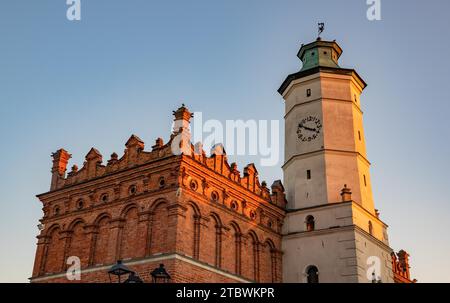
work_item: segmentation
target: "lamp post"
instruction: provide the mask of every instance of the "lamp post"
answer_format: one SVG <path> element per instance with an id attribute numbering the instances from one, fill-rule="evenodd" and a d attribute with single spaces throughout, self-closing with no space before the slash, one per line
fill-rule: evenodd
<path id="1" fill-rule="evenodd" d="M 114 275 L 118 277 L 118 283 L 120 283 L 122 275 L 134 273 L 133 271 L 132 271 L 126 266 L 122 263 L 122 260 L 118 260 L 116 264 L 112 266 L 110 270 L 108 272 L 110 283 L 112 283 L 111 275 Z"/>
<path id="2" fill-rule="evenodd" d="M 169 275 L 164 267 L 164 264 L 160 264 L 159 267 L 154 269 L 150 274 L 151 274 L 153 283 L 169 283 L 171 278 L 171 276 Z"/>

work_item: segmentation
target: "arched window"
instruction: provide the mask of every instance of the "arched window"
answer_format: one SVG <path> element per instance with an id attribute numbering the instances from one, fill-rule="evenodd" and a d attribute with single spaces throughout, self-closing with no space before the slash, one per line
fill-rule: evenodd
<path id="1" fill-rule="evenodd" d="M 373 226 L 371 221 L 369 221 L 368 224 L 369 233 L 372 235 L 373 235 Z"/>
<path id="2" fill-rule="evenodd" d="M 308 216 L 306 219 L 306 231 L 314 231 L 315 229 L 315 220 L 313 216 Z"/>
<path id="3" fill-rule="evenodd" d="M 307 283 L 313 284 L 314 283 L 319 283 L 319 275 L 318 268 L 315 266 L 309 266 L 307 269 L 306 273 L 307 275 Z"/>

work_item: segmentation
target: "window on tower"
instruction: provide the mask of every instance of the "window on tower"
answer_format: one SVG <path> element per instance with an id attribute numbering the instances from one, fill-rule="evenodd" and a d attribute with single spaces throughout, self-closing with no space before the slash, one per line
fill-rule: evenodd
<path id="1" fill-rule="evenodd" d="M 319 283 L 319 275 L 318 268 L 315 266 L 312 265 L 308 267 L 306 272 L 307 276 L 307 283 L 313 284 L 315 283 Z"/>
<path id="2" fill-rule="evenodd" d="M 358 133 L 359 141 L 361 141 L 361 133 L 359 130 Z"/>
<path id="3" fill-rule="evenodd" d="M 307 97 L 310 97 L 311 95 L 311 89 L 307 89 L 306 93 Z"/>
<path id="4" fill-rule="evenodd" d="M 364 175 L 363 174 L 364 186 L 367 186 L 366 176 Z"/>
<path id="5" fill-rule="evenodd" d="M 311 178 L 311 170 L 307 170 L 307 179 L 310 180 Z"/>
<path id="6" fill-rule="evenodd" d="M 315 221 L 314 217 L 310 215 L 306 219 L 306 231 L 311 232 L 309 231 L 314 231 L 315 229 Z"/>
<path id="7" fill-rule="evenodd" d="M 373 235 L 373 225 L 371 221 L 370 222 L 369 220 L 368 225 L 369 234 Z"/>

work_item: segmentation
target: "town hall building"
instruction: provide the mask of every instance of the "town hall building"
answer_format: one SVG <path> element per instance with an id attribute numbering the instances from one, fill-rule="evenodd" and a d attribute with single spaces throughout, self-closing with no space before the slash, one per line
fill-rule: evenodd
<path id="1" fill-rule="evenodd" d="M 367 85 L 354 69 L 340 68 L 338 61 L 343 49 L 334 41 L 318 40 L 302 46 L 298 54 L 303 66 L 299 72 L 288 76 L 279 90 L 285 102 L 285 154 L 283 183 L 278 179 L 270 185 L 259 179 L 257 168 L 252 163 L 240 169 L 236 163 L 229 163 L 224 148 L 216 144 L 208 156 L 200 143 L 192 145 L 190 130 L 191 111 L 184 105 L 174 111 L 174 128 L 168 141 L 158 138 L 151 148 L 145 148 L 144 142 L 133 134 L 126 143 L 123 156 L 113 153 L 105 163 L 102 154 L 94 148 L 88 152 L 81 167 L 74 165 L 66 172 L 71 155 L 62 148 L 52 154 L 53 161 L 50 191 L 37 196 L 44 206 L 31 283 L 60 282 L 111 282 L 108 270 L 119 261 L 147 283 L 152 281 L 151 272 L 162 264 L 173 282 L 245 282 L 280 283 L 356 282 L 411 283 L 408 255 L 404 250 L 396 253 L 390 248 L 386 224 L 382 220 L 373 200 L 368 158 L 366 153 L 361 94 Z M 69 280 L 65 272 L 72 266 L 73 255 L 80 261 L 81 280 Z M 372 273 L 367 268 L 378 263 Z M 174 152 L 173 145 L 180 147 L 180 152 Z"/>

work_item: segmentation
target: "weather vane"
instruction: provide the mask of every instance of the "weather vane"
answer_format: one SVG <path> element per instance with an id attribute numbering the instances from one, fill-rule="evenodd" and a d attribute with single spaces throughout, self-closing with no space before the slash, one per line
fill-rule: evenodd
<path id="1" fill-rule="evenodd" d="M 323 32 L 325 27 L 325 23 L 318 23 L 318 38 L 320 38 L 320 36 Z"/>

